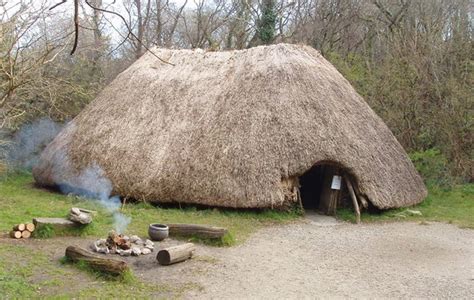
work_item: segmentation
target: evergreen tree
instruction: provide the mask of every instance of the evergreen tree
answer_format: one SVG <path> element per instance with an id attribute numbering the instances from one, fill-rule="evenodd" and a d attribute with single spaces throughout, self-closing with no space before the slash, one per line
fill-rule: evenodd
<path id="1" fill-rule="evenodd" d="M 276 13 L 275 8 L 275 0 L 264 0 L 262 3 L 262 15 L 258 23 L 257 29 L 257 33 L 260 40 L 262 44 L 270 44 L 273 42 L 275 34 Z"/>

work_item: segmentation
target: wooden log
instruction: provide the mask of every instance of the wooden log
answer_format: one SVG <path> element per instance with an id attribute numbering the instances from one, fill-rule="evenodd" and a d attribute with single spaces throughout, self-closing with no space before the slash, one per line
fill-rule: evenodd
<path id="1" fill-rule="evenodd" d="M 35 225 L 32 223 L 27 223 L 26 225 L 25 223 L 26 229 L 27 230 L 30 232 L 33 232 L 35 229 Z"/>
<path id="2" fill-rule="evenodd" d="M 67 219 L 63 218 L 34 218 L 33 221 L 37 231 L 40 227 L 45 226 L 49 226 L 53 228 L 55 230 L 63 230 L 69 228 L 73 228 L 78 226 L 77 224 Z"/>
<path id="3" fill-rule="evenodd" d="M 352 199 L 355 211 L 356 219 L 356 223 L 359 224 L 360 222 L 360 211 L 356 196 L 351 182 L 350 181 L 346 176 L 344 176 L 350 195 Z"/>
<path id="4" fill-rule="evenodd" d="M 91 214 L 83 212 L 78 208 L 73 208 L 70 210 L 69 219 L 70 220 L 76 223 L 83 224 L 88 224 L 92 222 L 92 218 Z"/>
<path id="5" fill-rule="evenodd" d="M 201 238 L 214 239 L 218 239 L 223 237 L 228 231 L 226 228 L 204 225 L 188 224 L 166 224 L 169 228 L 169 236 L 193 236 Z"/>
<path id="6" fill-rule="evenodd" d="M 87 209 L 81 208 L 76 208 L 80 210 L 78 211 L 82 211 L 81 212 L 90 214 L 94 216 L 97 215 L 97 211 Z"/>
<path id="7" fill-rule="evenodd" d="M 24 231 L 26 229 L 26 225 L 22 223 L 20 224 L 18 224 L 13 227 L 13 230 L 16 231 Z"/>
<path id="8" fill-rule="evenodd" d="M 193 243 L 188 243 L 180 245 L 163 249 L 158 252 L 157 257 L 159 264 L 164 265 L 169 265 L 180 262 L 184 261 L 192 257 L 194 250 L 195 252 L 195 247 Z"/>
<path id="9" fill-rule="evenodd" d="M 20 239 L 22 236 L 22 232 L 20 231 L 16 231 L 14 230 L 10 232 L 10 236 L 11 238 Z"/>
<path id="10" fill-rule="evenodd" d="M 115 275 L 119 275 L 130 269 L 125 261 L 114 259 L 109 258 L 105 258 L 101 255 L 95 254 L 87 250 L 80 247 L 74 246 L 67 247 L 65 252 L 65 256 L 74 262 L 82 261 L 87 263 L 90 267 L 96 270 L 109 273 Z"/>
<path id="11" fill-rule="evenodd" d="M 21 237 L 27 239 L 25 238 L 30 238 L 31 234 L 31 232 L 27 230 L 26 230 L 22 232 L 21 233 Z"/>

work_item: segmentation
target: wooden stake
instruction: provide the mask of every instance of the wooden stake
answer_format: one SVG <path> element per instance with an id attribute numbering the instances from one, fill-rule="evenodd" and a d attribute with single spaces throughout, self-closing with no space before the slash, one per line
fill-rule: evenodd
<path id="1" fill-rule="evenodd" d="M 22 232 L 20 231 L 11 231 L 10 233 L 10 237 L 12 238 L 19 239 L 22 237 Z"/>
<path id="2" fill-rule="evenodd" d="M 349 192 L 352 199 L 355 211 L 356 219 L 356 223 L 359 224 L 360 222 L 360 211 L 356 196 L 351 182 L 350 181 L 346 176 L 344 176 L 346 183 L 348 187 Z"/>
<path id="3" fill-rule="evenodd" d="M 27 230 L 26 230 L 22 232 L 21 233 L 21 237 L 27 239 L 25 238 L 30 238 L 31 234 L 31 232 Z"/>
<path id="4" fill-rule="evenodd" d="M 363 208 L 368 208 L 368 202 L 366 198 L 362 195 L 359 194 L 359 198 L 358 198 L 360 201 Z"/>
<path id="5" fill-rule="evenodd" d="M 157 258 L 159 264 L 164 265 L 169 265 L 180 262 L 184 261 L 192 257 L 194 250 L 195 252 L 195 247 L 193 243 L 189 243 L 172 247 L 171 247 L 158 251 Z"/>
<path id="6" fill-rule="evenodd" d="M 15 225 L 13 228 L 13 230 L 18 231 L 24 231 L 26 228 L 25 224 L 21 223 L 22 224 Z"/>

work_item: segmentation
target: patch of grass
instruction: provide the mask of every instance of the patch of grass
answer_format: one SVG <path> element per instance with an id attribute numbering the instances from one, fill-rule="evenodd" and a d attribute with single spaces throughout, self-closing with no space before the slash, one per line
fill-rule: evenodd
<path id="1" fill-rule="evenodd" d="M 231 246 L 237 243 L 232 233 L 228 232 L 222 238 L 212 239 L 208 239 L 195 236 L 189 237 L 184 237 L 176 236 L 177 239 L 185 240 L 190 242 L 206 244 L 207 245 L 219 247 L 224 247 Z"/>
<path id="2" fill-rule="evenodd" d="M 474 228 L 474 184 L 464 184 L 446 188 L 433 185 L 429 186 L 429 195 L 423 202 L 410 208 L 395 209 L 384 211 L 379 214 L 362 213 L 361 218 L 362 222 L 392 221 L 420 221 L 420 224 L 427 224 L 426 221 L 434 221 L 445 222 L 455 224 L 463 228 Z M 354 213 L 350 210 L 344 209 L 337 212 L 339 218 L 348 221 L 355 222 Z M 416 210 L 421 212 L 421 216 L 411 214 L 408 210 Z"/>
<path id="3" fill-rule="evenodd" d="M 37 294 L 38 289 L 42 283 L 43 279 L 39 282 L 33 282 L 32 277 L 40 270 L 43 272 L 47 272 L 52 269 L 46 256 L 40 253 L 33 251 L 31 251 L 25 247 L 17 245 L 6 245 L 0 244 L 0 291 L 2 291 L 2 297 L 9 298 L 28 298 Z M 62 274 L 61 272 L 57 272 L 57 276 Z M 46 284 L 46 276 L 44 281 Z"/>
<path id="4" fill-rule="evenodd" d="M 58 263 L 53 261 L 44 254 L 38 251 L 34 251 L 23 245 L 10 245 L 0 244 L 0 284 L 1 298 L 12 299 L 49 298 L 67 299 L 74 298 L 124 299 L 149 298 L 177 298 L 186 291 L 200 288 L 195 284 L 190 283 L 173 286 L 162 284 L 148 284 L 136 279 L 131 272 L 119 277 L 108 277 L 89 268 L 86 264 L 80 263 L 70 266 L 64 257 Z M 78 280 L 77 267 L 84 271 Z"/>
<path id="5" fill-rule="evenodd" d="M 36 229 L 33 233 L 33 237 L 38 238 L 49 238 L 54 237 L 55 234 L 54 229 L 51 225 L 47 224 L 45 225 L 40 227 Z"/>
<path id="6" fill-rule="evenodd" d="M 114 228 L 114 223 L 112 214 L 106 210 L 96 201 L 74 196 L 68 196 L 41 189 L 34 187 L 31 174 L 25 173 L 19 173 L 8 177 L 0 182 L 0 231 L 9 231 L 14 224 L 30 221 L 35 217 L 65 217 L 69 211 L 71 207 L 75 206 L 98 211 L 92 223 L 81 229 L 58 232 L 48 228 L 36 234 L 36 236 L 45 238 L 63 235 L 105 237 L 110 230 Z M 195 207 L 177 208 L 163 208 L 144 203 L 128 204 L 122 209 L 122 213 L 133 219 L 127 230 L 128 234 L 135 234 L 145 237 L 150 223 L 185 223 L 206 224 L 224 227 L 230 231 L 223 239 L 217 241 L 213 240 L 192 239 L 193 241 L 216 246 L 230 246 L 244 241 L 251 233 L 265 225 L 289 222 L 296 219 L 301 215 L 297 211 L 283 212 L 269 210 L 259 211 L 228 210 L 215 208 L 199 209 Z"/>
<path id="7" fill-rule="evenodd" d="M 98 270 L 85 261 L 74 262 L 67 258 L 68 257 L 64 257 L 59 261 L 63 264 L 69 264 L 73 265 L 79 269 L 83 271 L 87 272 L 97 278 L 97 279 L 111 281 L 118 281 L 126 284 L 130 284 L 137 283 L 137 280 L 131 270 L 128 270 L 119 275 L 112 274 L 102 271 Z"/>

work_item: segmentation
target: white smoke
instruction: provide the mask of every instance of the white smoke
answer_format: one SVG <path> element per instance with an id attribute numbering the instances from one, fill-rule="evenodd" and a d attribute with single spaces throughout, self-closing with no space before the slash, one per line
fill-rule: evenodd
<path id="1" fill-rule="evenodd" d="M 29 124 L 24 125 L 21 129 L 14 134 L 12 142 L 9 144 L 8 149 L 7 160 L 8 164 L 11 169 L 23 169 L 30 170 L 38 162 L 39 156 L 46 146 L 50 143 L 63 127 L 63 125 L 55 122 L 47 118 L 43 118 Z"/>
<path id="2" fill-rule="evenodd" d="M 55 181 L 60 183 L 58 185 L 61 191 L 66 194 L 72 194 L 93 199 L 97 199 L 98 203 L 102 205 L 107 211 L 113 215 L 115 231 L 118 233 L 124 233 L 126 229 L 131 221 L 130 217 L 126 216 L 120 212 L 121 202 L 119 196 L 111 196 L 113 188 L 112 184 L 108 178 L 106 177 L 104 171 L 96 164 L 93 165 L 83 170 L 78 176 L 66 181 Z M 69 167 L 68 160 L 63 163 Z"/>
<path id="3" fill-rule="evenodd" d="M 96 199 L 107 211 L 113 215 L 115 230 L 120 233 L 124 232 L 131 221 L 131 218 L 126 216 L 120 212 L 121 202 L 119 196 L 112 196 L 113 189 L 112 184 L 99 165 L 93 164 L 80 172 L 79 175 L 72 178 L 63 178 L 62 174 L 74 174 L 68 155 L 64 151 L 55 152 L 53 175 L 54 179 L 62 193 L 76 195 L 91 199 Z M 63 128 L 64 124 L 57 123 L 47 118 L 43 118 L 24 126 L 13 135 L 12 142 L 8 146 L 0 145 L 0 147 L 7 148 L 7 161 L 10 168 L 13 169 L 31 170 L 33 166 L 37 164 L 41 153 Z M 74 130 L 75 128 L 73 123 L 69 123 L 65 129 Z M 0 132 L 0 137 L 6 137 L 6 132 Z"/>

